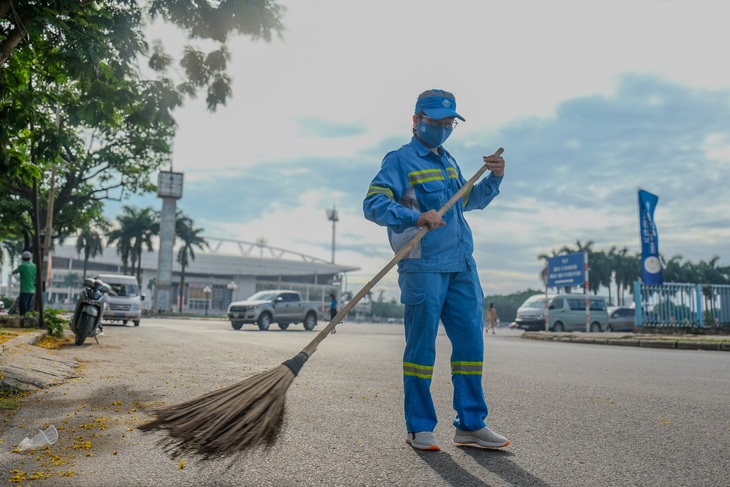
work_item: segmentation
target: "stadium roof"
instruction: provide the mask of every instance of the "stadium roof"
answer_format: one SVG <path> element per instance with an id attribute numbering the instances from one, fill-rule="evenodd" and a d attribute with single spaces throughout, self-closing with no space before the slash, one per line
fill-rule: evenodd
<path id="1" fill-rule="evenodd" d="M 240 244 L 241 255 L 226 254 L 215 252 L 203 252 L 196 249 L 194 258 L 186 268 L 186 274 L 229 275 L 227 276 L 246 275 L 263 277 L 275 276 L 329 275 L 359 270 L 359 267 L 336 264 L 295 252 L 266 246 L 228 240 Z M 103 248 L 103 253 L 90 259 L 91 262 L 110 265 L 121 265 L 121 259 L 114 247 Z M 52 252 L 52 256 L 73 259 L 83 259 L 83 252 L 80 256 L 74 245 L 58 245 Z M 145 251 L 142 256 L 142 268 L 148 270 L 156 270 L 158 266 L 158 251 Z M 174 249 L 173 272 L 181 272 L 181 267 L 177 260 L 177 249 Z M 251 249 L 246 250 L 246 246 L 254 245 L 261 252 L 259 256 L 251 255 Z M 223 239 L 211 238 L 212 242 Z M 220 251 L 220 244 L 215 250 Z M 269 257 L 262 257 L 265 252 Z"/>

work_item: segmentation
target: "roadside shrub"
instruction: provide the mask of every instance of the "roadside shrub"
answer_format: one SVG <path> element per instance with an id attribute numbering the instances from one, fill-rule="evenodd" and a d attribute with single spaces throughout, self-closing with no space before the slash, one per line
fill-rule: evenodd
<path id="1" fill-rule="evenodd" d="M 61 316 L 62 310 L 53 309 L 47 308 L 44 314 L 44 319 L 45 325 L 50 335 L 56 337 L 62 337 L 64 333 L 64 326 L 68 324 L 68 321 Z"/>
<path id="2" fill-rule="evenodd" d="M 44 309 L 44 324 L 50 336 L 57 337 L 64 337 L 64 326 L 69 322 L 61 316 L 62 310 L 60 310 L 49 308 Z M 38 311 L 27 312 L 26 316 L 38 317 Z"/>

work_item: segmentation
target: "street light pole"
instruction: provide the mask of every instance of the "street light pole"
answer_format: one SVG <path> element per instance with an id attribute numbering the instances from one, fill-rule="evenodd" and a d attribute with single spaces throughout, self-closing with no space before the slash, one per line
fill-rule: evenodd
<path id="1" fill-rule="evenodd" d="M 335 262 L 335 233 L 336 223 L 338 220 L 338 213 L 334 204 L 333 205 L 333 209 L 326 209 L 328 220 L 332 221 L 332 252 L 331 263 L 334 264 Z"/>
<path id="2" fill-rule="evenodd" d="M 203 290 L 204 294 L 206 298 L 205 307 L 205 315 L 207 318 L 210 304 L 210 298 L 212 291 L 212 289 L 208 286 L 206 286 Z"/>
<path id="3" fill-rule="evenodd" d="M 234 292 L 238 289 L 238 285 L 233 281 L 232 281 L 227 284 L 227 288 L 230 292 L 230 298 L 229 305 L 234 299 Z"/>

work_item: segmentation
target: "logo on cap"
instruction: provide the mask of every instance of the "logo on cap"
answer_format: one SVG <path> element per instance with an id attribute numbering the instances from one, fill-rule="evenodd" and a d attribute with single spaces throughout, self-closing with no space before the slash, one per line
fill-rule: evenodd
<path id="1" fill-rule="evenodd" d="M 445 108 L 449 108 L 451 107 L 451 103 L 448 99 L 444 99 L 442 102 L 443 107 Z"/>

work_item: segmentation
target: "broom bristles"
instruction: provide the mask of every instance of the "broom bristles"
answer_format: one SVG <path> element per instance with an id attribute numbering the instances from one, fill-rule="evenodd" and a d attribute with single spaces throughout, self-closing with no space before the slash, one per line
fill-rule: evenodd
<path id="1" fill-rule="evenodd" d="M 243 453 L 253 449 L 272 446 L 276 443 L 284 423 L 286 392 L 308 357 L 306 353 L 302 352 L 293 358 L 276 367 L 248 378 L 240 382 L 173 406 L 169 406 L 155 411 L 156 418 L 138 427 L 143 432 L 162 430 L 167 434 L 160 442 L 168 453 L 174 457 L 186 453 L 200 456 L 206 459 Z"/>

